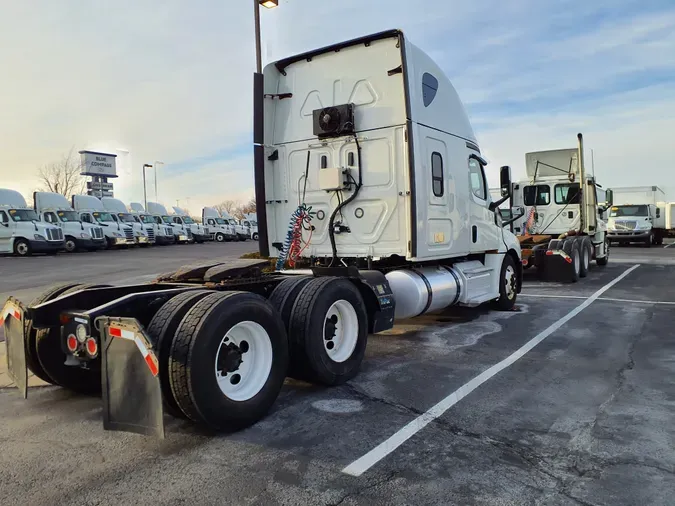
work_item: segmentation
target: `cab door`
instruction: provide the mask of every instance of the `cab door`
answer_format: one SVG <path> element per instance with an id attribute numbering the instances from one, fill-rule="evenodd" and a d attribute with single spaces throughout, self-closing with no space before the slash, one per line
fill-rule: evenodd
<path id="1" fill-rule="evenodd" d="M 468 160 L 470 192 L 469 197 L 469 226 L 469 241 L 471 253 L 480 253 L 499 249 L 501 237 L 500 230 L 495 222 L 495 214 L 489 208 L 490 201 L 487 182 L 485 175 L 485 163 L 478 155 L 470 154 Z"/>
<path id="2" fill-rule="evenodd" d="M 9 217 L 5 211 L 0 210 L 0 253 L 11 253 L 11 238 L 13 234 L 12 227 L 12 222 L 10 222 Z"/>

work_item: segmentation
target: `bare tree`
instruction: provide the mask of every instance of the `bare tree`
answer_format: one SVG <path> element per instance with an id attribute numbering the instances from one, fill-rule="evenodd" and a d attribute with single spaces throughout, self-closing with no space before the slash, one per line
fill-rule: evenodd
<path id="1" fill-rule="evenodd" d="M 237 211 L 240 219 L 244 217 L 247 214 L 256 213 L 256 201 L 254 196 L 247 203 L 240 206 Z"/>
<path id="2" fill-rule="evenodd" d="M 241 204 L 237 201 L 233 200 L 226 200 L 218 204 L 213 207 L 221 213 L 225 212 L 231 215 L 234 215 Z"/>
<path id="3" fill-rule="evenodd" d="M 38 174 L 41 181 L 41 191 L 45 191 L 63 194 L 67 199 L 72 195 L 85 193 L 86 189 L 86 180 L 84 176 L 80 175 L 82 168 L 80 161 L 72 147 L 66 156 L 65 154 L 59 161 L 45 165 L 39 169 Z"/>

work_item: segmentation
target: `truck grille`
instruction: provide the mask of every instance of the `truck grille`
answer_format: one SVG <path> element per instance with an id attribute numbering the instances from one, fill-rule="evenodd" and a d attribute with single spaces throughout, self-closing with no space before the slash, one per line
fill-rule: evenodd
<path id="1" fill-rule="evenodd" d="M 50 228 L 46 230 L 47 236 L 47 240 L 52 241 L 63 241 L 64 237 L 63 232 L 60 228 L 56 228 L 54 229 Z"/>
<path id="2" fill-rule="evenodd" d="M 187 235 L 188 239 L 192 239 L 193 237 L 193 235 L 192 230 L 188 229 L 187 230 Z"/>
<path id="3" fill-rule="evenodd" d="M 204 227 L 206 228 L 204 228 L 204 233 L 205 235 L 209 235 L 210 233 L 210 232 L 209 228 Z"/>
<path id="4" fill-rule="evenodd" d="M 150 241 L 153 242 L 155 241 L 155 233 L 154 228 L 150 227 L 149 226 L 146 230 Z"/>
<path id="5" fill-rule="evenodd" d="M 637 223 L 636 221 L 615 221 L 615 226 L 617 230 L 635 230 Z"/>
<path id="6" fill-rule="evenodd" d="M 95 239 L 103 239 L 103 232 L 102 228 L 98 227 L 96 227 L 92 229 L 92 237 Z"/>
<path id="7" fill-rule="evenodd" d="M 166 227 L 165 230 L 165 235 L 169 236 L 174 235 L 173 230 L 172 228 Z"/>
<path id="8" fill-rule="evenodd" d="M 132 229 L 128 227 L 124 227 L 124 233 L 126 237 L 126 239 L 130 239 L 133 240 L 134 238 L 134 234 Z"/>

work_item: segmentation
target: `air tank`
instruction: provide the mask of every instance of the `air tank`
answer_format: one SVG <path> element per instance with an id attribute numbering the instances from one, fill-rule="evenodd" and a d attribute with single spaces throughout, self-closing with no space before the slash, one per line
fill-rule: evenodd
<path id="1" fill-rule="evenodd" d="M 459 301 L 462 290 L 461 276 L 452 267 L 438 266 L 413 269 L 405 269 L 393 271 L 385 275 L 388 281 L 396 302 L 395 311 L 395 319 L 399 320 L 419 316 L 428 312 L 439 310 L 455 304 Z"/>

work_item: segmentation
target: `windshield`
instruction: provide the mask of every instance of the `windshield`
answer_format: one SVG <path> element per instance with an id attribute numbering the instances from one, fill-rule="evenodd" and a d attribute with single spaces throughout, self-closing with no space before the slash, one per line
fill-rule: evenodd
<path id="1" fill-rule="evenodd" d="M 93 215 L 95 219 L 99 222 L 114 222 L 113 218 L 111 214 L 107 212 L 94 212 Z"/>
<path id="2" fill-rule="evenodd" d="M 62 222 L 76 222 L 81 221 L 79 216 L 77 212 L 75 211 L 58 211 L 57 214 L 59 218 Z"/>
<path id="3" fill-rule="evenodd" d="M 135 223 L 136 221 L 132 215 L 127 213 L 119 213 L 118 216 L 122 222 L 129 223 Z"/>
<path id="4" fill-rule="evenodd" d="M 10 215 L 15 222 L 33 221 L 37 221 L 38 219 L 37 213 L 33 210 L 13 209 L 9 210 Z"/>
<path id="5" fill-rule="evenodd" d="M 257 222 L 255 221 L 250 221 L 250 226 L 253 227 L 257 227 Z"/>
<path id="6" fill-rule="evenodd" d="M 227 221 L 222 218 L 215 218 L 215 222 L 220 225 L 226 225 L 228 224 Z"/>
<path id="7" fill-rule="evenodd" d="M 182 218 L 184 223 L 187 224 L 193 224 L 195 223 L 193 219 L 189 217 L 185 216 L 183 217 Z"/>
<path id="8" fill-rule="evenodd" d="M 162 220 L 167 224 L 172 224 L 173 222 L 171 217 L 169 216 L 162 216 Z"/>
<path id="9" fill-rule="evenodd" d="M 150 215 L 141 215 L 140 218 L 143 223 L 147 224 L 151 224 L 155 223 L 154 218 Z"/>
<path id="10" fill-rule="evenodd" d="M 612 207 L 610 213 L 610 217 L 648 217 L 648 205 L 633 205 L 631 206 L 618 206 Z"/>

